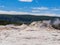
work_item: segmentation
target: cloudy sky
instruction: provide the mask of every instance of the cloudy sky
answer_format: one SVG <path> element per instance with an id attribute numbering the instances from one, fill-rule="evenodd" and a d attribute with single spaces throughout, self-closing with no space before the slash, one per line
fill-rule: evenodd
<path id="1" fill-rule="evenodd" d="M 3 14 L 1 13 L 6 14 L 6 13 L 8 14 L 12 13 L 10 14 L 35 14 L 38 15 L 36 14 L 41 15 L 52 15 L 50 16 L 54 15 L 59 16 L 60 14 L 60 0 L 0 0 L 0 14 Z"/>

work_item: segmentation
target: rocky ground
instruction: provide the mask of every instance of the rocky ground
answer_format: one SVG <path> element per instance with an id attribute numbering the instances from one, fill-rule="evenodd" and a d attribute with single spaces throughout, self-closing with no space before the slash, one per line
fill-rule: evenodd
<path id="1" fill-rule="evenodd" d="M 1 24 L 0 29 L 0 45 L 60 45 L 60 30 L 59 30 L 53 28 L 48 25 L 47 27 L 42 24 L 38 24 L 41 22 L 38 23 L 34 22 L 29 25 L 29 26 L 24 24 L 19 26 L 12 25 L 8 25 L 2 26 Z"/>

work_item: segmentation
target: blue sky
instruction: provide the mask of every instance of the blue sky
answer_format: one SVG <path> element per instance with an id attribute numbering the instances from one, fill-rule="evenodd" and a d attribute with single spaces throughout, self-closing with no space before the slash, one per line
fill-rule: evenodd
<path id="1" fill-rule="evenodd" d="M 19 13 L 17 14 L 24 13 L 25 14 L 26 13 L 39 14 L 52 15 L 57 15 L 55 16 L 60 15 L 60 0 L 0 0 L 0 13 Z"/>

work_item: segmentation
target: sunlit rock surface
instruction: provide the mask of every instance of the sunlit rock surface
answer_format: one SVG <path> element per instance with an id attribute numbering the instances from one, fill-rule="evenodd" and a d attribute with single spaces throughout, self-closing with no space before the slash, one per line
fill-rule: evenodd
<path id="1" fill-rule="evenodd" d="M 51 26 L 49 20 L 47 24 L 46 22 L 48 21 L 45 22 L 45 20 L 42 24 L 39 20 L 38 22 L 33 22 L 29 25 L 23 24 L 19 26 L 13 25 L 4 25 L 6 26 L 1 25 L 0 28 L 0 45 L 60 45 L 60 30 L 56 29 L 55 29 L 52 27 Z"/>

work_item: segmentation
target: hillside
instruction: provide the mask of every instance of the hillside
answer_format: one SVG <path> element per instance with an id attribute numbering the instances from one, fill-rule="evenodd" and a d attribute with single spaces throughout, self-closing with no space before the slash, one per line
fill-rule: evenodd
<path id="1" fill-rule="evenodd" d="M 38 21 L 47 20 L 53 20 L 57 18 L 59 18 L 60 20 L 60 17 L 48 16 L 40 16 L 28 15 L 12 15 L 4 14 L 0 14 L 0 25 L 3 24 L 22 24 L 23 23 L 28 24 L 34 21 Z"/>

